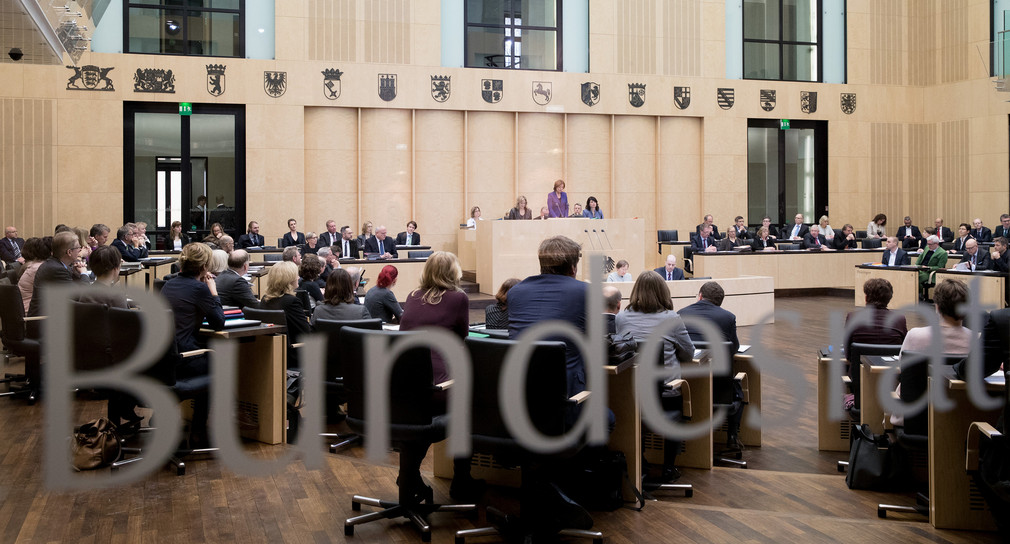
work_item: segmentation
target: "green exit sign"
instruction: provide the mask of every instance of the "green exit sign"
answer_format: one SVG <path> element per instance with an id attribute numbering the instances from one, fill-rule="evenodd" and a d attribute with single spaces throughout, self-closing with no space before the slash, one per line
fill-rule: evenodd
<path id="1" fill-rule="evenodd" d="M 184 102 L 179 103 L 179 114 L 182 116 L 188 116 L 192 115 L 192 103 Z"/>
<path id="2" fill-rule="evenodd" d="M 789 130 L 790 128 L 790 120 L 788 119 L 780 119 L 780 129 L 783 130 Z"/>

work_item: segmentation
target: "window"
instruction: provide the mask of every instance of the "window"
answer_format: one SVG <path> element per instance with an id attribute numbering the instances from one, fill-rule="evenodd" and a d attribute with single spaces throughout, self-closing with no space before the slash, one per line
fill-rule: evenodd
<path id="1" fill-rule="evenodd" d="M 561 9 L 561 0 L 467 0 L 465 4 L 465 67 L 485 67 L 509 69 L 562 70 Z"/>
<path id="2" fill-rule="evenodd" d="M 770 216 L 773 225 L 791 224 L 795 214 L 802 213 L 809 224 L 828 211 L 827 140 L 827 122 L 792 120 L 789 130 L 780 130 L 780 120 L 752 119 L 748 121 L 748 213 L 751 223 L 760 224 L 760 217 Z"/>
<path id="3" fill-rule="evenodd" d="M 743 0 L 743 74 L 746 79 L 801 81 L 822 81 L 821 21 L 819 17 L 821 10 L 821 0 Z"/>
<path id="4" fill-rule="evenodd" d="M 127 0 L 124 14 L 125 38 L 124 50 L 129 53 L 162 54 L 225 57 L 244 57 L 244 24 L 243 17 L 245 0 Z"/>

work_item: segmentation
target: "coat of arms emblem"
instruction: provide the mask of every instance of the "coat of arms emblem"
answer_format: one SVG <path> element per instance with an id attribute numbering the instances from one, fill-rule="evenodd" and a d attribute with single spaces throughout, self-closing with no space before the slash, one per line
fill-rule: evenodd
<path id="1" fill-rule="evenodd" d="M 434 100 L 441 103 L 446 102 L 450 96 L 451 92 L 451 76 L 439 76 L 431 75 L 431 95 Z"/>
<path id="2" fill-rule="evenodd" d="M 691 92 L 690 87 L 686 87 L 674 86 L 674 103 L 677 108 L 683 110 L 690 106 L 691 100 Z"/>
<path id="3" fill-rule="evenodd" d="M 581 99 L 587 106 L 591 107 L 598 103 L 600 99 L 600 85 L 595 82 L 586 82 L 581 84 Z"/>
<path id="4" fill-rule="evenodd" d="M 397 90 L 397 74 L 378 74 L 378 94 L 381 100 L 389 102 L 396 98 Z"/>
<path id="5" fill-rule="evenodd" d="M 206 65 L 207 75 L 207 90 L 209 94 L 216 97 L 222 95 L 225 91 L 225 76 L 226 66 L 224 65 L 210 64 L 212 65 Z"/>
<path id="6" fill-rule="evenodd" d="M 801 97 L 801 111 L 808 114 L 816 113 L 817 107 L 817 92 L 809 91 L 801 91 L 800 95 Z"/>
<path id="7" fill-rule="evenodd" d="M 138 68 L 134 74 L 134 91 L 139 92 L 162 93 L 175 93 L 175 86 L 174 88 L 175 77 L 172 70 L 158 69 L 144 69 Z"/>
<path id="8" fill-rule="evenodd" d="M 483 100 L 488 103 L 496 103 L 500 101 L 503 95 L 503 80 L 497 79 L 482 79 L 481 84 L 481 95 Z"/>
<path id="9" fill-rule="evenodd" d="M 535 103 L 539 105 L 545 105 L 550 102 L 552 95 L 552 83 L 543 81 L 532 81 L 532 97 Z"/>
<path id="10" fill-rule="evenodd" d="M 730 109 L 733 107 L 735 100 L 735 90 L 732 88 L 717 88 L 717 102 L 720 108 L 726 110 Z"/>
<path id="11" fill-rule="evenodd" d="M 776 90 L 771 90 L 762 89 L 760 92 L 760 104 L 763 110 L 769 112 L 775 109 L 776 103 Z"/>
<path id="12" fill-rule="evenodd" d="M 840 102 L 840 106 L 843 113 L 847 114 L 851 114 L 855 111 L 856 107 L 856 93 L 841 93 Z"/>
<path id="13" fill-rule="evenodd" d="M 644 105 L 646 93 L 646 84 L 633 83 L 629 85 L 629 102 L 633 107 L 638 108 Z"/>
<path id="14" fill-rule="evenodd" d="M 287 81 L 286 72 L 274 71 L 264 71 L 264 90 L 268 96 L 275 98 L 282 96 L 286 91 Z"/>
<path id="15" fill-rule="evenodd" d="M 321 72 L 323 76 L 323 91 L 324 97 L 330 100 L 335 100 L 340 96 L 341 88 L 340 76 L 344 73 L 337 69 L 325 69 Z"/>
<path id="16" fill-rule="evenodd" d="M 113 82 L 107 75 L 115 67 L 101 68 L 95 65 L 86 65 L 81 67 L 73 66 L 65 66 L 69 69 L 74 70 L 74 74 L 68 79 L 66 90 L 73 90 L 114 91 Z M 105 84 L 100 88 L 97 86 L 101 83 Z"/>

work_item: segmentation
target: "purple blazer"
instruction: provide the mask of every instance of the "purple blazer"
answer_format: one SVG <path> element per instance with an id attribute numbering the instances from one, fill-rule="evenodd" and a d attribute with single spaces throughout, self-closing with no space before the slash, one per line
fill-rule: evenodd
<path id="1" fill-rule="evenodd" d="M 549 213 L 549 217 L 554 218 L 564 218 L 569 216 L 569 206 L 566 192 L 562 191 L 560 198 L 558 198 L 556 194 L 553 190 L 548 196 L 547 202 Z"/>

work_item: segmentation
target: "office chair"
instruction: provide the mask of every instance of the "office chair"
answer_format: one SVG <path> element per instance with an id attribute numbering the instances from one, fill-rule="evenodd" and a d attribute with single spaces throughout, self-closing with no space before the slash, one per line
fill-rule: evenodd
<path id="1" fill-rule="evenodd" d="M 678 230 L 674 229 L 672 230 L 657 230 L 657 239 L 658 251 L 661 255 L 663 252 L 663 246 L 667 242 L 677 242 L 679 239 Z"/>
<path id="2" fill-rule="evenodd" d="M 742 372 L 733 375 L 731 371 L 728 375 L 712 375 L 712 405 L 713 411 L 718 408 L 726 408 L 727 412 L 726 428 L 728 433 L 731 425 L 737 427 L 736 445 L 739 449 L 728 448 L 722 451 L 715 451 L 713 463 L 748 469 L 748 463 L 742 459 L 742 444 L 738 438 L 742 422 L 744 406 L 749 403 L 749 391 L 747 375 Z M 697 340 L 694 344 L 696 349 L 724 349 L 731 364 L 734 356 L 730 351 L 732 347 L 731 342 L 722 342 L 711 344 Z M 727 433 L 727 440 L 731 439 Z"/>
<path id="3" fill-rule="evenodd" d="M 901 354 L 900 367 L 901 400 L 905 402 L 914 401 L 927 392 L 930 367 L 929 354 L 907 351 Z M 928 406 L 915 414 L 906 414 L 903 426 L 894 426 L 896 442 L 899 446 L 911 454 L 924 459 L 928 456 Z M 925 483 L 925 489 L 917 493 L 915 506 L 908 506 L 884 504 L 878 504 L 877 514 L 879 518 L 886 518 L 887 511 L 919 514 L 925 517 L 925 522 L 929 517 L 928 475 L 925 482 L 914 482 L 921 486 Z M 944 354 L 944 365 L 949 367 L 964 360 L 967 356 Z M 937 381 L 941 377 L 933 376 Z"/>
<path id="4" fill-rule="evenodd" d="M 26 322 L 29 318 L 25 317 L 23 302 L 19 288 L 15 285 L 0 285 L 0 336 L 6 349 L 15 356 L 25 358 L 25 375 L 6 375 L 2 381 L 10 386 L 20 382 L 20 388 L 0 394 L 0 396 L 27 397 L 29 406 L 34 404 L 40 391 L 41 370 L 40 361 L 40 346 L 38 336 L 29 339 L 26 328 Z"/>
<path id="5" fill-rule="evenodd" d="M 882 238 L 865 238 L 861 240 L 861 245 L 862 249 L 878 249 L 882 247 Z"/>
<path id="6" fill-rule="evenodd" d="M 363 504 L 383 510 L 350 517 L 344 522 L 345 536 L 353 536 L 355 526 L 383 519 L 408 518 L 421 534 L 423 542 L 430 542 L 431 530 L 427 518 L 430 513 L 438 511 L 476 512 L 476 505 L 447 505 L 434 503 L 432 489 L 427 486 L 414 466 L 403 467 L 405 462 L 419 465 L 420 460 L 405 461 L 407 452 L 417 449 L 420 444 L 437 442 L 445 438 L 448 415 L 436 412 L 435 393 L 447 389 L 448 384 L 433 384 L 430 351 L 424 347 L 407 351 L 394 362 L 388 389 L 390 439 L 394 449 L 400 449 L 400 473 L 397 479 L 399 497 L 396 502 L 354 494 L 351 508 L 357 512 Z M 345 327 L 339 333 L 340 343 L 344 351 L 344 385 L 347 396 L 347 423 L 353 431 L 367 438 L 365 412 L 365 342 L 371 338 L 379 338 L 388 342 L 415 333 L 367 330 Z"/>
<path id="7" fill-rule="evenodd" d="M 849 345 L 846 357 L 848 364 L 848 372 L 850 391 L 854 396 L 854 407 L 847 412 L 851 419 L 857 422 L 860 420 L 861 377 L 860 373 L 861 359 L 862 355 L 873 356 L 897 356 L 901 351 L 901 345 L 875 344 L 853 342 Z"/>
<path id="8" fill-rule="evenodd" d="M 664 414 L 667 420 L 677 422 L 692 419 L 693 411 L 690 384 L 684 379 L 674 379 L 663 382 L 658 382 L 657 398 L 663 398 L 664 393 L 678 389 L 681 393 L 679 406 L 664 407 Z M 652 493 L 658 491 L 684 491 L 686 499 L 693 497 L 693 484 L 672 483 L 660 481 L 649 481 L 643 469 L 642 480 L 642 492 L 646 499 L 656 500 Z M 671 470 L 675 468 L 673 461 L 675 455 L 669 457 L 669 463 L 667 457 L 669 451 L 679 452 L 683 445 L 682 441 L 663 437 L 664 466 L 669 464 Z M 658 354 L 658 366 L 665 366 L 665 357 L 662 349 Z M 643 440 L 645 434 L 643 429 Z M 676 474 L 675 470 L 670 471 Z"/>
<path id="9" fill-rule="evenodd" d="M 472 434 L 475 449 L 495 456 L 496 461 L 506 466 L 521 466 L 520 514 L 517 520 L 492 507 L 488 508 L 487 517 L 494 526 L 456 531 L 455 544 L 464 544 L 466 538 L 499 534 L 521 541 L 557 535 L 591 538 L 594 544 L 602 544 L 603 534 L 597 531 L 562 527 L 564 515 L 555 504 L 549 504 L 545 497 L 554 495 L 553 484 L 547 476 L 567 460 L 575 456 L 586 445 L 581 441 L 562 451 L 550 454 L 537 454 L 527 450 L 513 437 L 502 419 L 499 396 L 499 383 L 506 353 L 515 345 L 515 341 L 473 337 L 464 339 L 473 365 Z M 576 397 L 568 398 L 565 362 L 565 344 L 561 342 L 538 342 L 530 361 L 525 387 L 526 410 L 535 427 L 544 435 L 555 436 L 565 432 L 565 417 Z"/>
<path id="10" fill-rule="evenodd" d="M 413 251 L 408 251 L 407 254 L 408 258 L 412 259 L 419 258 L 426 258 L 430 256 L 433 252 L 432 250 L 417 250 Z"/>
<path id="11" fill-rule="evenodd" d="M 243 310 L 243 314 L 246 319 L 261 321 L 263 323 L 285 326 L 286 324 L 286 315 L 284 310 L 268 310 L 249 307 L 245 307 Z"/>
<path id="12" fill-rule="evenodd" d="M 337 408 L 346 402 L 343 380 L 344 370 L 343 360 L 344 350 L 339 339 L 339 334 L 342 328 L 347 327 L 369 330 L 382 330 L 382 319 L 375 318 L 364 320 L 336 320 L 316 319 L 315 330 L 326 334 L 327 338 L 325 381 L 326 406 L 327 423 L 337 423 L 339 418 Z M 329 451 L 334 454 L 338 449 L 361 442 L 361 436 L 357 434 L 321 433 L 320 436 L 339 440 L 329 446 Z"/>
<path id="13" fill-rule="evenodd" d="M 1005 432 L 1000 431 L 987 422 L 977 421 L 970 425 L 967 438 L 966 470 L 972 477 L 976 486 L 983 497 L 1000 533 L 1004 535 L 1010 534 L 1010 501 L 1000 488 L 1005 486 L 1006 475 L 999 472 L 999 467 L 1005 466 L 1010 456 L 1010 443 Z M 1004 387 L 1004 402 L 1001 419 L 1004 423 L 1004 431 L 1010 418 L 1010 391 Z M 1004 372 L 1004 379 L 1008 376 Z"/>
<path id="14" fill-rule="evenodd" d="M 776 249 L 783 251 L 796 250 L 800 250 L 800 244 L 796 243 L 781 243 L 776 245 Z"/>

